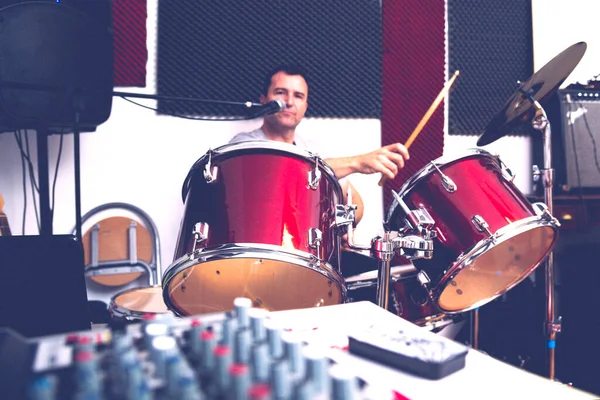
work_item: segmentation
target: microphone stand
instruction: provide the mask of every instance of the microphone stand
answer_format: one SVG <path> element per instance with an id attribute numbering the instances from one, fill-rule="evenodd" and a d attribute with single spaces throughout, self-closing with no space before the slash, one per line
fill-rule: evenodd
<path id="1" fill-rule="evenodd" d="M 152 94 L 144 94 L 138 93 L 117 91 L 113 91 L 113 96 L 120 97 L 126 97 L 159 100 L 175 101 L 192 102 L 214 104 L 218 104 L 239 106 L 243 106 L 250 110 L 253 108 L 263 107 L 265 104 L 249 102 L 251 101 L 243 102 L 225 101 L 185 97 L 180 97 L 168 96 Z"/>

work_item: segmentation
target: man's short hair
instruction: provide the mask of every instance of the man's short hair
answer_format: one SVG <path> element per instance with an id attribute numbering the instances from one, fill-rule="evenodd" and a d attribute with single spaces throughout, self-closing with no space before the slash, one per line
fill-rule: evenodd
<path id="1" fill-rule="evenodd" d="M 281 64 L 270 70 L 268 74 L 265 77 L 261 94 L 266 95 L 270 86 L 272 82 L 272 77 L 279 72 L 283 72 L 289 75 L 298 75 L 302 76 L 307 83 L 308 86 L 309 81 L 308 80 L 306 70 L 305 68 L 299 65 L 295 64 Z"/>

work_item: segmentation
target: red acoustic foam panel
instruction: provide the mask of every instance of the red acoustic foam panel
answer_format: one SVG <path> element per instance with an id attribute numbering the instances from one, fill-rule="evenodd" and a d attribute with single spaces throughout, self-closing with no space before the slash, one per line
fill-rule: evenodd
<path id="1" fill-rule="evenodd" d="M 146 0 L 112 0 L 112 7 L 113 24 L 114 36 L 114 87 L 145 87 L 146 83 L 146 65 L 148 57 L 146 39 L 147 41 L 146 19 L 147 21 L 147 7 Z"/>
<path id="2" fill-rule="evenodd" d="M 399 142 L 404 144 L 417 126 L 444 87 L 446 77 L 445 70 L 445 2 L 437 0 L 383 0 L 383 54 L 382 131 L 382 145 Z M 393 198 L 390 190 L 398 190 L 402 184 L 426 164 L 442 155 L 444 134 L 444 104 L 442 101 L 409 149 L 410 159 L 405 167 L 393 181 L 386 181 L 384 188 L 384 205 L 386 212 Z"/>

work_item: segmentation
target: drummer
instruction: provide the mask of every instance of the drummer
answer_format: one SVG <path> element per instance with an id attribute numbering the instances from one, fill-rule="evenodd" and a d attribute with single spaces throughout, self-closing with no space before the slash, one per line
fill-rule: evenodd
<path id="1" fill-rule="evenodd" d="M 307 74 L 302 67 L 294 65 L 280 65 L 275 68 L 266 76 L 259 102 L 263 104 L 278 99 L 284 100 L 286 106 L 285 110 L 275 114 L 265 116 L 261 127 L 249 132 L 238 133 L 231 139 L 230 143 L 252 140 L 270 140 L 284 142 L 306 148 L 301 138 L 296 135 L 296 128 L 302 120 L 308 107 L 308 98 L 309 94 Z M 380 148 L 371 152 L 350 157 L 330 158 L 324 160 L 333 170 L 340 181 L 345 199 L 349 188 L 352 194 L 352 203 L 358 206 L 356 213 L 356 224 L 361 220 L 364 208 L 361 196 L 346 178 L 349 174 L 358 173 L 365 174 L 382 173 L 387 179 L 394 179 L 409 157 L 409 153 L 405 146 L 399 143 L 395 143 Z"/>

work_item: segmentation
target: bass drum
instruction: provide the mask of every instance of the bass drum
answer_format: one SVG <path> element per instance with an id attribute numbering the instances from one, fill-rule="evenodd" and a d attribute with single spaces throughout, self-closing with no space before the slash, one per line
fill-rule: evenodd
<path id="1" fill-rule="evenodd" d="M 420 280 L 425 282 L 431 300 L 445 314 L 460 313 L 477 308 L 497 298 L 519 283 L 535 270 L 550 252 L 557 240 L 559 223 L 542 203 L 531 204 L 512 182 L 512 175 L 498 157 L 480 149 L 473 149 L 463 156 L 452 159 L 437 159 L 422 169 L 402 186 L 398 195 L 410 210 L 422 208 L 428 211 L 435 222 L 437 237 L 433 240 L 433 259 L 415 259 L 413 263 L 421 275 Z M 386 228 L 393 231 L 401 230 L 405 222 L 402 209 L 396 198 L 389 208 L 386 218 Z"/>
<path id="2" fill-rule="evenodd" d="M 418 280 L 418 271 L 408 259 L 396 255 L 391 263 L 388 310 L 402 318 L 436 333 L 445 332 L 452 332 L 449 336 L 453 338 L 462 327 L 464 320 L 463 315 L 448 315 L 441 312 L 429 298 L 427 293 Z M 378 263 L 376 259 L 360 251 L 343 251 L 342 256 L 342 269 L 345 276 L 349 274 L 345 279 L 349 301 L 370 301 L 377 304 L 377 289 Z"/>
<path id="3" fill-rule="evenodd" d="M 317 156 L 288 144 L 270 141 L 250 141 L 226 145 L 210 151 L 195 163 L 184 182 L 183 191 L 185 210 L 179 233 L 173 264 L 166 270 L 163 279 L 164 301 L 177 315 L 192 315 L 228 310 L 237 296 L 253 299 L 254 306 L 274 311 L 331 305 L 345 302 L 346 289 L 339 273 L 338 255 L 340 242 L 335 225 L 335 205 L 343 203 L 342 190 L 331 168 Z"/>

